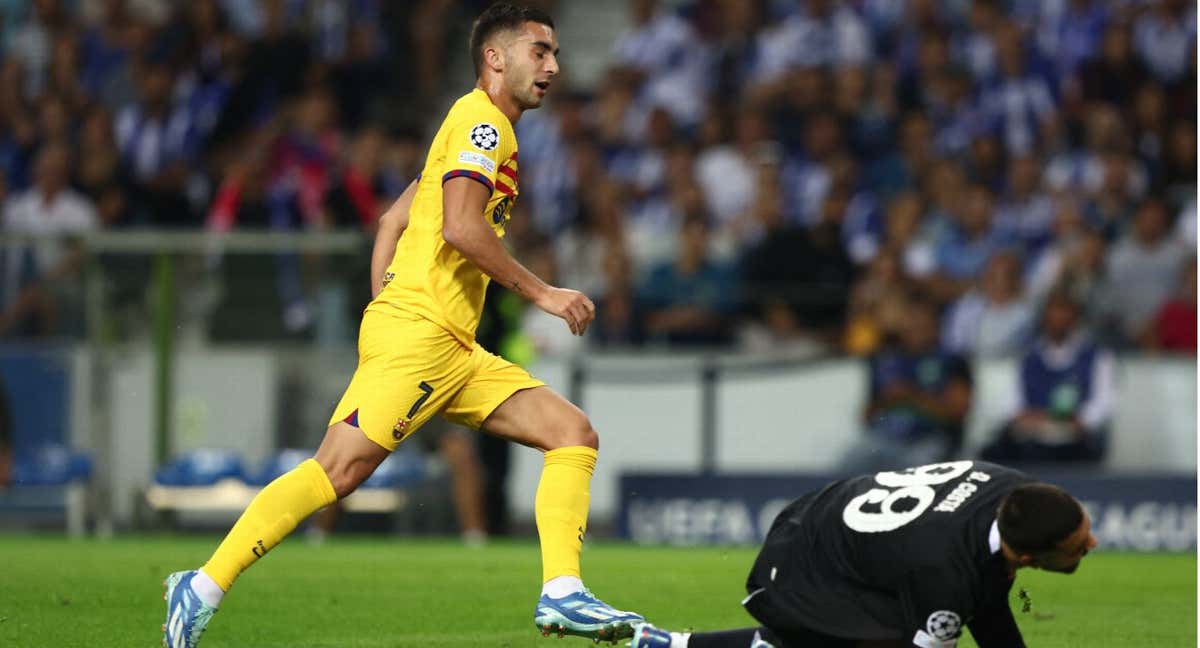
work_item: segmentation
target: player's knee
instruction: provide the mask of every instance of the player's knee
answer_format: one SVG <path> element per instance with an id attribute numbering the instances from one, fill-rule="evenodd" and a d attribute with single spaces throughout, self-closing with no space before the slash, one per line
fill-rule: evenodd
<path id="1" fill-rule="evenodd" d="M 599 449 L 599 436 L 587 416 L 580 413 L 572 418 L 562 427 L 558 447 L 583 446 Z"/>
<path id="2" fill-rule="evenodd" d="M 369 462 L 351 459 L 347 460 L 331 460 L 324 461 L 318 456 L 317 458 L 328 478 L 338 499 L 342 499 L 354 491 L 358 486 L 370 476 L 374 468 Z"/>

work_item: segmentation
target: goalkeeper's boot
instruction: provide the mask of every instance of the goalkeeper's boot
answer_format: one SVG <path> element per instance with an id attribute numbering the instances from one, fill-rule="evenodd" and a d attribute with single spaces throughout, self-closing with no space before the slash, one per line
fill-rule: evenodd
<path id="1" fill-rule="evenodd" d="M 551 598 L 544 594 L 538 602 L 535 613 L 535 624 L 545 637 L 555 633 L 560 637 L 571 635 L 591 638 L 594 642 L 605 641 L 615 642 L 632 636 L 634 625 L 646 622 L 642 616 L 634 613 L 617 610 L 597 598 L 585 589 L 561 598 Z"/>
<path id="2" fill-rule="evenodd" d="M 206 627 L 217 608 L 205 604 L 191 587 L 191 581 L 197 572 L 192 570 L 172 573 L 164 582 L 165 589 L 164 598 L 167 602 L 167 619 L 162 629 L 164 633 L 162 643 L 167 648 L 195 648 Z"/>
<path id="3" fill-rule="evenodd" d="M 632 639 L 629 644 L 629 648 L 670 648 L 672 639 L 670 632 L 656 627 L 648 623 L 641 623 L 634 626 Z"/>

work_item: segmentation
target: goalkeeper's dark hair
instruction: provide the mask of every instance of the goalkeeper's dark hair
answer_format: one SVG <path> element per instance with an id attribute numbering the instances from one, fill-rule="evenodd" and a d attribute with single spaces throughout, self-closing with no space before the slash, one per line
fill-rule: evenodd
<path id="1" fill-rule="evenodd" d="M 1030 483 L 1019 486 L 1006 496 L 999 506 L 997 520 L 1001 539 L 1018 554 L 1032 554 L 1051 550 L 1077 530 L 1083 520 L 1083 510 L 1079 502 L 1063 489 L 1047 483 Z"/>
<path id="2" fill-rule="evenodd" d="M 501 2 L 492 5 L 483 11 L 473 24 L 470 37 L 470 45 L 472 60 L 477 77 L 481 74 L 483 67 L 483 44 L 496 33 L 520 28 L 525 22 L 533 22 L 543 24 L 553 29 L 554 25 L 550 16 L 540 9 L 513 5 Z"/>

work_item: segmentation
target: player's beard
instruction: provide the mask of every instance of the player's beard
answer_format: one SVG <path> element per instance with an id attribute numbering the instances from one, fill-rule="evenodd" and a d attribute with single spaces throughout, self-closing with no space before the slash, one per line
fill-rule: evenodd
<path id="1" fill-rule="evenodd" d="M 532 75 L 525 77 L 510 90 L 511 94 L 522 110 L 526 110 L 535 109 L 540 107 L 544 96 L 538 96 L 534 83 L 535 79 Z"/>
<path id="2" fill-rule="evenodd" d="M 535 86 L 530 85 L 523 89 L 521 94 L 516 96 L 518 102 L 524 110 L 538 109 L 541 105 L 543 98 L 538 96 L 534 90 Z"/>

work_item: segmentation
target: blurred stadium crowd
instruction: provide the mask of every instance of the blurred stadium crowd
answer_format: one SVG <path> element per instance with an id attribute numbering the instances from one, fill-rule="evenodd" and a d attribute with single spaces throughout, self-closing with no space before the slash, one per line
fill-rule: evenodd
<path id="1" fill-rule="evenodd" d="M 586 291 L 601 307 L 587 345 L 772 348 L 793 345 L 874 354 L 930 304 L 942 348 L 967 355 L 1015 355 L 1029 348 L 1043 304 L 1054 294 L 1071 298 L 1092 334 L 1112 348 L 1196 352 L 1196 11 L 1184 0 L 692 0 L 674 3 L 634 0 L 613 10 L 627 11 L 630 27 L 613 45 L 603 81 L 584 91 L 565 68 L 546 108 L 527 113 L 519 124 L 522 196 L 508 234 L 518 255 L 551 280 Z M 369 233 L 378 214 L 418 172 L 445 99 L 467 91 L 447 69 L 465 47 L 466 25 L 484 2 L 333 0 L 5 0 L 0 78 L 0 169 L 5 233 L 64 233 L 148 226 L 217 230 L 362 228 Z M 0 336 L 44 336 L 56 333 L 53 285 L 77 272 L 79 258 L 69 246 L 44 242 L 4 254 Z M 280 280 L 281 318 L 290 330 L 312 326 L 314 303 L 301 282 Z M 532 314 L 525 325 L 540 350 L 572 350 L 567 330 Z"/>

